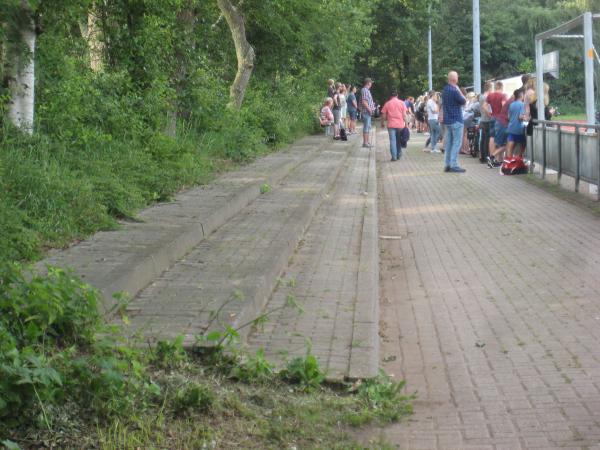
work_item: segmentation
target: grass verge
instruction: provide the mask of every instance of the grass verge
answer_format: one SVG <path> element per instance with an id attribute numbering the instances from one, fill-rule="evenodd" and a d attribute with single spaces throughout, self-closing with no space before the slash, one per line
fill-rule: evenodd
<path id="1" fill-rule="evenodd" d="M 529 183 L 538 187 L 560 199 L 576 205 L 587 210 L 596 216 L 600 217 L 600 203 L 590 198 L 583 194 L 568 190 L 555 183 L 550 182 L 542 179 L 538 176 L 534 174 L 528 174 L 525 178 Z"/>

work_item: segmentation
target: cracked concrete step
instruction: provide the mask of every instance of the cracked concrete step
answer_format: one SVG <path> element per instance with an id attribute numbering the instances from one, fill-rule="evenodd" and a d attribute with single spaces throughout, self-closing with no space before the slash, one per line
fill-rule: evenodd
<path id="1" fill-rule="evenodd" d="M 110 311 L 114 304 L 113 293 L 124 291 L 133 296 L 209 235 L 254 201 L 260 194 L 260 187 L 266 183 L 274 186 L 283 180 L 295 166 L 313 157 L 323 144 L 330 141 L 322 136 L 312 136 L 300 140 L 286 150 L 269 155 L 238 170 L 225 174 L 209 185 L 192 189 L 176 196 L 173 202 L 158 204 L 139 213 L 140 223 L 122 223 L 120 230 L 100 232 L 88 239 L 64 251 L 55 251 L 46 259 L 36 266 L 39 271 L 44 273 L 46 265 L 72 267 L 83 280 L 99 289 L 104 297 L 103 312 Z"/>
<path id="2" fill-rule="evenodd" d="M 268 359 L 281 369 L 286 361 L 305 354 L 308 344 L 331 380 L 366 378 L 377 375 L 379 360 L 378 317 L 379 297 L 379 284 L 376 162 L 375 153 L 359 148 L 351 154 L 331 194 L 319 208 L 300 245 L 290 262 L 265 311 L 272 311 L 268 321 L 258 329 L 253 330 L 248 339 L 248 345 L 253 352 L 263 348 Z M 301 309 L 289 305 L 293 299 Z"/>
<path id="3" fill-rule="evenodd" d="M 270 192 L 261 196 L 197 246 L 147 287 L 129 304 L 127 311 L 131 332 L 139 334 L 150 340 L 171 339 L 179 335 L 184 335 L 186 345 L 194 345 L 196 336 L 210 329 L 222 329 L 226 324 L 236 328 L 251 321 L 260 314 L 275 285 L 277 278 L 291 256 L 316 210 L 333 184 L 348 155 L 348 146 L 339 144 L 319 153 L 294 168 L 282 183 Z M 249 326 L 241 330 L 242 338 L 250 330 Z M 212 319 L 218 310 L 218 321 Z"/>

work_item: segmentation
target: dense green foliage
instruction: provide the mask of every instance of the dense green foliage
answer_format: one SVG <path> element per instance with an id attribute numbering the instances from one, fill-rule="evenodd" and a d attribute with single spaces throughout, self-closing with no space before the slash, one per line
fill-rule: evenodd
<path id="1" fill-rule="evenodd" d="M 417 95 L 426 89 L 427 45 L 426 33 L 430 18 L 433 29 L 435 88 L 440 88 L 449 69 L 459 70 L 462 85 L 471 84 L 471 0 L 392 0 L 323 2 L 319 0 L 245 0 L 240 7 L 246 22 L 246 35 L 256 52 L 255 66 L 241 111 L 225 109 L 237 66 L 231 32 L 214 1 L 190 0 L 70 0 L 58 3 L 41 0 L 0 0 L 0 227 L 0 260 L 34 260 L 49 246 L 63 246 L 97 230 L 115 227 L 115 219 L 132 217 L 144 205 L 165 199 L 184 187 L 204 182 L 233 163 L 242 163 L 292 140 L 295 136 L 315 130 L 315 113 L 324 92 L 324 79 L 333 78 L 355 83 L 367 74 L 375 78 L 374 95 L 381 103 L 393 87 L 400 88 L 402 96 Z M 597 0 L 536 0 L 524 3 L 505 0 L 481 0 L 481 49 L 483 78 L 504 77 L 533 70 L 533 35 L 589 9 L 599 8 Z M 37 29 L 35 133 L 29 138 L 8 124 L 9 88 L 14 55 L 26 53 L 18 33 L 32 16 Z M 561 79 L 551 82 L 553 102 L 572 110 L 582 104 L 581 50 L 569 43 L 548 44 L 547 49 L 561 49 Z M 103 65 L 99 71 L 90 69 L 98 54 Z M 93 18 L 97 32 L 89 36 L 88 18 Z"/>
<path id="2" fill-rule="evenodd" d="M 353 55 L 368 44 L 368 11 L 356 0 L 327 3 L 315 0 L 294 0 L 283 7 L 281 1 L 244 1 L 248 38 L 257 51 L 256 67 L 241 111 L 226 110 L 230 84 L 237 68 L 231 34 L 214 1 L 190 0 L 151 0 L 92 2 L 88 0 L 72 0 L 64 2 L 30 2 L 38 31 L 36 54 L 36 111 L 34 136 L 25 136 L 8 123 L 6 115 L 10 58 L 1 61 L 0 114 L 0 218 L 0 259 L 36 259 L 46 246 L 62 246 L 97 230 L 115 227 L 115 219 L 131 217 L 137 210 L 151 202 L 163 200 L 184 187 L 208 181 L 218 171 L 277 148 L 299 135 L 316 130 L 316 112 L 324 92 L 324 80 L 350 70 Z M 18 45 L 18 31 L 23 22 L 22 1 L 0 0 L 0 42 L 6 50 L 23 51 Z M 93 14 L 102 33 L 96 37 L 102 45 L 103 70 L 90 69 L 90 43 L 82 36 L 88 13 Z M 334 16 L 341 22 L 339 35 L 330 32 Z M 359 39 L 347 39 L 348 34 L 363 36 Z"/>
<path id="3" fill-rule="evenodd" d="M 419 95 L 427 89 L 427 49 L 428 5 L 432 5 L 431 14 L 433 53 L 433 68 L 434 88 L 439 89 L 444 85 L 446 74 L 451 70 L 457 70 L 461 76 L 460 85 L 467 86 L 472 84 L 472 0 L 394 1 L 379 0 L 379 6 L 374 9 L 374 30 L 371 37 L 372 47 L 357 59 L 358 72 L 370 72 L 376 80 L 374 89 L 381 102 L 385 99 L 392 87 L 399 87 L 402 96 Z M 547 30 L 588 10 L 600 11 L 600 2 L 580 0 L 535 0 L 527 2 L 517 2 L 510 0 L 480 0 L 481 51 L 482 79 L 504 78 L 535 70 L 534 37 L 536 33 Z M 583 102 L 583 72 L 582 67 L 583 49 L 579 41 L 548 42 L 544 51 L 560 50 L 561 62 L 561 78 L 550 82 L 553 102 L 568 108 L 581 106 Z M 600 29 L 595 34 L 600 38 Z"/>
<path id="4" fill-rule="evenodd" d="M 286 420 L 293 422 L 304 416 L 304 420 L 322 420 L 321 427 L 304 435 L 310 439 L 327 435 L 334 443 L 339 435 L 334 429 L 341 423 L 352 425 L 394 421 L 411 412 L 410 399 L 403 394 L 404 383 L 394 382 L 385 375 L 339 394 L 323 385 L 325 376 L 317 360 L 310 352 L 289 362 L 287 369 L 277 374 L 261 350 L 255 355 L 244 355 L 233 342 L 200 349 L 194 355 L 184 351 L 182 336 L 171 342 L 160 342 L 148 351 L 135 338 L 127 338 L 121 329 L 104 324 L 98 312 L 99 293 L 60 269 L 50 268 L 47 276 L 33 275 L 14 264 L 0 264 L 0 444 L 7 439 L 36 446 L 41 441 L 60 443 L 60 448 L 85 447 L 94 440 L 85 430 L 97 433 L 115 426 L 136 426 L 136 421 L 161 416 L 166 421 L 177 422 L 192 415 L 200 422 L 206 422 L 223 413 L 226 418 L 233 405 L 224 404 L 224 395 L 231 401 L 232 394 L 223 386 L 233 380 L 249 385 L 266 386 L 286 393 L 282 403 L 296 401 L 294 397 L 318 393 L 335 407 L 335 421 L 331 422 L 330 411 L 316 399 L 300 402 L 295 411 L 288 410 Z M 298 437 L 296 428 L 284 423 L 256 443 L 260 449 Z M 187 439 L 204 428 L 196 423 L 193 428 L 182 432 L 178 439 Z M 248 426 L 254 428 L 268 425 L 254 416 L 247 416 Z M 211 435 L 205 431 L 196 444 L 200 446 Z M 235 393 L 239 408 L 247 408 Z"/>

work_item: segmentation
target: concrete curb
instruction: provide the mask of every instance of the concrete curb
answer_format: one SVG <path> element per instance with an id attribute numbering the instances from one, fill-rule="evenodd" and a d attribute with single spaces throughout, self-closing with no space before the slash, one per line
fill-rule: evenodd
<path id="1" fill-rule="evenodd" d="M 70 265 L 82 279 L 98 288 L 103 297 L 102 313 L 107 314 L 115 307 L 114 293 L 125 291 L 133 298 L 152 281 L 204 240 L 208 236 L 258 198 L 261 194 L 261 186 L 266 183 L 272 186 L 279 184 L 296 168 L 322 149 L 330 140 L 326 138 L 320 138 L 321 142 L 307 153 L 305 157 L 291 160 L 285 163 L 274 172 L 259 177 L 236 190 L 229 198 L 224 198 L 219 208 L 199 220 L 194 217 L 183 218 L 178 228 L 172 224 L 167 225 L 174 228 L 173 233 L 156 242 L 141 242 L 137 244 L 142 250 L 115 267 L 99 280 L 90 280 L 91 277 L 86 275 L 94 272 L 94 267 L 104 263 L 104 258 L 98 258 L 99 254 L 89 242 L 85 241 L 89 246 L 85 261 L 78 261 L 77 256 L 70 258 L 64 254 L 71 249 L 59 253 L 37 264 L 35 269 L 41 273 L 46 273 L 46 265 Z M 157 220 L 154 224 L 150 221 L 142 224 L 132 224 L 130 228 L 139 228 L 166 227 Z M 142 215 L 155 208 L 161 208 L 165 204 L 158 204 L 139 213 Z M 231 180 L 235 173 L 227 173 L 222 178 Z M 291 146 L 305 145 L 302 140 Z M 318 138 L 316 135 L 309 138 Z M 184 194 L 189 194 L 192 190 Z"/>
<path id="2" fill-rule="evenodd" d="M 357 294 L 355 312 L 354 316 L 352 346 L 350 357 L 348 379 L 372 378 L 378 374 L 379 366 L 379 255 L 377 193 L 376 150 L 372 150 L 370 154 L 369 171 L 362 232 L 359 270 L 357 284 Z"/>

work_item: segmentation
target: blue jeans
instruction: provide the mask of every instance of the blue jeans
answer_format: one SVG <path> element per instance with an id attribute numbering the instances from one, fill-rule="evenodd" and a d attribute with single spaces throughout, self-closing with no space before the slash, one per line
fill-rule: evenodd
<path id="1" fill-rule="evenodd" d="M 388 128 L 388 132 L 390 141 L 390 151 L 392 160 L 396 160 L 401 157 L 402 151 L 400 141 L 401 133 L 403 129 L 399 128 Z"/>
<path id="2" fill-rule="evenodd" d="M 362 113 L 363 129 L 363 134 L 368 134 L 371 130 L 371 116 L 367 111 L 363 111 Z"/>
<path id="3" fill-rule="evenodd" d="M 436 150 L 439 138 L 441 131 L 440 125 L 437 119 L 428 120 L 430 132 L 430 145 L 432 150 Z"/>
<path id="4" fill-rule="evenodd" d="M 451 168 L 458 167 L 458 161 L 457 163 L 458 154 L 462 144 L 464 125 L 465 124 L 457 122 L 446 126 L 445 147 L 445 166 Z"/>

